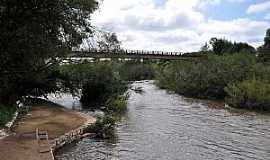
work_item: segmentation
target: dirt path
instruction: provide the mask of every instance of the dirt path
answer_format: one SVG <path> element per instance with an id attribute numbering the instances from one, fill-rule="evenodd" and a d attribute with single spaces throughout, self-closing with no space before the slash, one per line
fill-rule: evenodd
<path id="1" fill-rule="evenodd" d="M 73 111 L 67 110 L 57 106 L 49 106 L 51 107 L 45 106 L 35 106 L 29 114 L 24 116 L 21 118 L 17 127 L 15 127 L 15 134 L 7 137 L 1 140 L 0 141 L 0 159 L 3 160 L 46 160 L 50 159 L 48 154 L 40 154 L 38 151 L 38 145 L 35 139 L 35 132 L 36 128 L 48 131 L 49 139 L 52 140 L 74 129 L 78 128 L 84 124 L 88 121 L 89 122 L 86 118 L 82 116 L 78 113 Z M 93 122 L 96 119 L 92 118 Z"/>

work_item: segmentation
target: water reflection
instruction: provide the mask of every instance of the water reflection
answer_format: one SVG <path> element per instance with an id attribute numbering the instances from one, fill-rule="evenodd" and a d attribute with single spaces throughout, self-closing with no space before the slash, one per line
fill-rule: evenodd
<path id="1" fill-rule="evenodd" d="M 234 159 L 257 160 L 261 160 L 270 159 L 270 116 L 256 113 L 236 110 L 226 110 L 219 107 L 208 107 L 208 102 L 204 101 L 187 98 L 158 89 L 152 82 L 142 82 L 133 84 L 133 88 L 140 87 L 144 92 L 142 95 L 132 91 L 130 97 L 128 104 L 128 112 L 119 125 L 116 130 L 118 137 L 115 142 L 89 139 L 85 139 L 78 143 L 63 149 L 56 157 L 60 160 L 73 160 L 77 159 L 88 160 L 112 159 L 129 160 L 191 160 L 211 159 L 230 160 Z"/>
<path id="2" fill-rule="evenodd" d="M 78 97 L 73 97 L 71 94 L 67 93 L 59 93 L 57 94 L 51 94 L 47 95 L 48 100 L 50 100 L 50 101 L 65 107 L 69 109 L 77 110 L 81 110 L 83 109 L 83 105 L 80 102 Z"/>

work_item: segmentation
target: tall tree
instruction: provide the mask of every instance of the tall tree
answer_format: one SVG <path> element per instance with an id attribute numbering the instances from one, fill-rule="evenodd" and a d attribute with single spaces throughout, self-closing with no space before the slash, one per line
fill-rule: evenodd
<path id="1" fill-rule="evenodd" d="M 213 52 L 218 55 L 229 54 L 242 53 L 240 52 L 249 53 L 256 53 L 256 52 L 255 48 L 246 43 L 241 43 L 243 42 L 238 43 L 236 42 L 232 43 L 232 42 L 225 39 L 212 38 L 209 43 L 210 43 Z"/>
<path id="2" fill-rule="evenodd" d="M 266 32 L 266 37 L 264 39 L 264 45 L 258 48 L 259 56 L 259 60 L 263 62 L 267 62 L 270 61 L 270 27 Z"/>
<path id="3" fill-rule="evenodd" d="M 33 85 L 29 88 L 38 88 L 40 83 L 36 86 L 37 83 L 29 83 L 32 82 L 40 82 L 40 80 L 45 79 L 51 80 L 50 74 L 52 74 L 51 67 L 59 62 L 59 57 L 63 57 L 72 47 L 77 46 L 82 42 L 82 39 L 86 37 L 86 33 L 91 33 L 92 28 L 89 22 L 90 16 L 98 7 L 98 2 L 94 0 L 13 0 L 0 0 L 0 83 L 5 85 L 0 85 L 0 103 L 12 103 L 20 96 L 26 93 L 27 88 L 21 86 L 26 82 Z M 18 89 L 23 89 L 19 91 Z"/>
<path id="4" fill-rule="evenodd" d="M 104 50 L 118 50 L 120 49 L 121 43 L 118 39 L 117 35 L 115 33 L 107 32 L 103 32 L 101 37 L 98 41 L 98 45 L 99 49 Z"/>
<path id="5" fill-rule="evenodd" d="M 100 30 L 96 28 L 95 29 L 93 33 L 89 38 L 85 39 L 83 44 L 81 47 L 81 49 L 86 49 L 90 50 L 94 49 L 105 50 L 117 50 L 121 49 L 121 42 L 118 38 L 116 34 L 116 33 L 108 31 Z"/>
<path id="6" fill-rule="evenodd" d="M 218 55 L 221 55 L 227 52 L 228 48 L 230 48 L 234 45 L 231 42 L 225 39 L 212 38 L 210 41 L 210 44 L 212 47 L 213 52 Z"/>

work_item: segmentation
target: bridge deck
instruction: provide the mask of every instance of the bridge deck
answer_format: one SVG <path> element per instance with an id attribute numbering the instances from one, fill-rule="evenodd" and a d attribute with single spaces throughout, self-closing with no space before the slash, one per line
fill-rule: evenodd
<path id="1" fill-rule="evenodd" d="M 68 57 L 82 57 L 101 58 L 122 58 L 141 59 L 161 59 L 170 60 L 185 59 L 193 57 L 199 57 L 197 56 L 196 56 L 188 54 L 184 54 L 180 52 L 172 52 L 154 51 L 150 51 L 130 50 L 116 50 L 106 51 L 96 50 L 92 50 L 90 51 L 73 51 L 71 55 Z"/>

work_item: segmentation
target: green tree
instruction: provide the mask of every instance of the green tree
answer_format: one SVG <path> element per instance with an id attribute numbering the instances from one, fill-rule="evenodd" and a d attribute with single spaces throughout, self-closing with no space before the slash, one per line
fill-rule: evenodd
<path id="1" fill-rule="evenodd" d="M 258 48 L 259 56 L 259 60 L 263 62 L 266 62 L 270 60 L 270 27 L 266 32 L 266 37 L 264 39 L 264 45 Z"/>
<path id="2" fill-rule="evenodd" d="M 119 50 L 121 45 L 121 43 L 118 39 L 117 35 L 115 33 L 107 32 L 103 32 L 101 37 L 98 41 L 97 44 L 98 42 L 98 48 L 102 50 Z"/>
<path id="3" fill-rule="evenodd" d="M 12 103 L 27 92 L 24 90 L 30 89 L 22 86 L 26 82 L 32 84 L 30 88 L 39 88 L 40 84 L 32 83 L 44 79 L 53 80 L 51 79 L 52 71 L 52 67 L 58 64 L 60 59 L 58 58 L 64 56 L 74 47 L 78 46 L 86 36 L 86 33 L 91 33 L 92 28 L 89 22 L 90 15 L 97 9 L 99 3 L 95 0 L 25 0 L 1 0 L 0 5 L 0 73 L 0 83 L 2 84 L 0 87 L 0 103 Z M 47 81 L 40 81 L 44 84 Z M 20 91 L 17 89 L 23 89 Z M 26 91 L 29 93 L 32 91 Z"/>
<path id="4" fill-rule="evenodd" d="M 90 36 L 90 37 L 84 40 L 85 48 L 86 46 L 88 50 L 98 49 L 103 50 L 120 50 L 121 46 L 121 41 L 119 41 L 117 36 L 116 33 L 106 31 L 95 28 L 93 33 Z"/>
<path id="5" fill-rule="evenodd" d="M 213 38 L 210 40 L 210 44 L 212 47 L 212 49 L 215 54 L 220 55 L 224 54 L 228 49 L 229 48 L 230 48 L 234 45 L 231 42 L 225 39 L 221 39 Z"/>
<path id="6" fill-rule="evenodd" d="M 241 43 L 243 42 L 238 43 L 236 42 L 232 43 L 232 42 L 225 39 L 212 38 L 209 43 L 210 43 L 213 52 L 218 55 L 230 54 L 241 53 L 256 53 L 256 52 L 255 48 L 246 43 Z"/>

